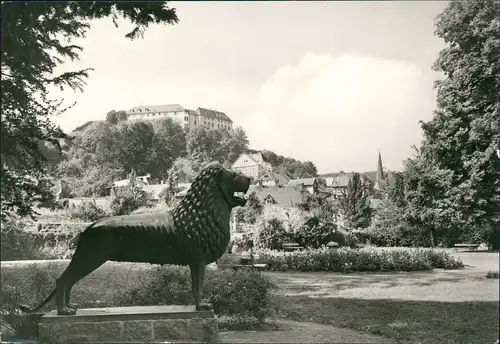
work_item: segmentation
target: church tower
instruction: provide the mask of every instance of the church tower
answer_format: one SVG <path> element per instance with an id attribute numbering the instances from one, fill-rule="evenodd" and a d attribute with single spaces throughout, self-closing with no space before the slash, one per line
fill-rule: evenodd
<path id="1" fill-rule="evenodd" d="M 376 177 L 375 181 L 374 190 L 379 191 L 385 191 L 386 182 L 385 177 L 385 175 L 383 169 L 382 160 L 380 151 L 379 150 L 377 168 L 376 173 Z"/>

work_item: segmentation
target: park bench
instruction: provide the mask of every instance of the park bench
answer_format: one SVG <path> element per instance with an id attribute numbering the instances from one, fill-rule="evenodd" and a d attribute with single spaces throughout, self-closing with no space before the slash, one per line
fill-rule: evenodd
<path id="1" fill-rule="evenodd" d="M 459 248 L 470 249 L 472 251 L 476 251 L 479 246 L 479 244 L 456 244 L 455 243 L 454 248 L 456 252 Z"/>
<path id="2" fill-rule="evenodd" d="M 267 264 L 260 264 L 254 263 L 254 259 L 253 256 L 245 255 L 241 255 L 237 261 L 237 263 L 226 265 L 227 268 L 232 268 L 235 272 L 241 269 L 251 269 L 258 270 L 259 272 L 263 270 L 267 267 Z"/>
<path id="3" fill-rule="evenodd" d="M 232 268 L 235 272 L 241 269 L 249 269 L 256 270 L 260 272 L 263 270 L 265 270 L 267 268 L 267 264 L 233 264 L 226 267 L 231 268 Z"/>
<path id="4" fill-rule="evenodd" d="M 296 243 L 285 243 L 282 245 L 282 249 L 285 251 L 290 252 L 301 250 L 303 249 L 303 247 Z"/>

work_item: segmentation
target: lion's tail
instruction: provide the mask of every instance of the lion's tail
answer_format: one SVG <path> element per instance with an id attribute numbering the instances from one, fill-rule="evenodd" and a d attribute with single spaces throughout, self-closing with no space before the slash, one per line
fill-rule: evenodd
<path id="1" fill-rule="evenodd" d="M 56 288 L 54 288 L 45 300 L 44 300 L 37 306 L 33 308 L 28 307 L 30 306 L 24 305 L 19 305 L 20 310 L 25 313 L 32 313 L 37 311 L 47 304 L 54 296 L 56 292 Z"/>

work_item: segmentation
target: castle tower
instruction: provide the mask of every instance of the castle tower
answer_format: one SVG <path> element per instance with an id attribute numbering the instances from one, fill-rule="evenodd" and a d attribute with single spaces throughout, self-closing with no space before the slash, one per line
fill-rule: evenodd
<path id="1" fill-rule="evenodd" d="M 379 150 L 377 168 L 376 173 L 376 177 L 375 182 L 374 189 L 378 191 L 384 191 L 385 189 L 385 174 L 384 176 L 381 154 Z"/>

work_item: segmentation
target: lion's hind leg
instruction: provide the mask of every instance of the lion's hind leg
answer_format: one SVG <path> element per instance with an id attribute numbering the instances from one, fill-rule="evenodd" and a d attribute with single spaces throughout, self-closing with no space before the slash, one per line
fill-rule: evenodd
<path id="1" fill-rule="evenodd" d="M 88 255 L 85 250 L 82 250 L 80 246 L 75 253 L 67 268 L 60 277 L 56 280 L 56 297 L 57 311 L 59 315 L 72 315 L 76 314 L 77 304 L 70 304 L 70 294 L 74 285 L 80 280 L 91 273 L 105 263 L 107 259 L 105 259 L 98 254 Z"/>

